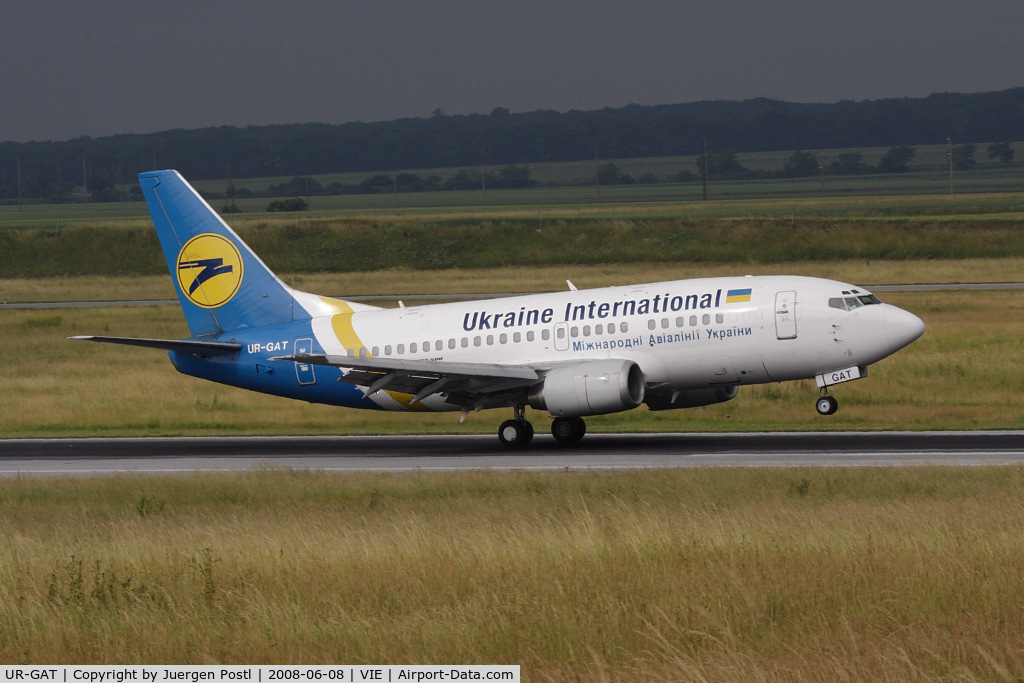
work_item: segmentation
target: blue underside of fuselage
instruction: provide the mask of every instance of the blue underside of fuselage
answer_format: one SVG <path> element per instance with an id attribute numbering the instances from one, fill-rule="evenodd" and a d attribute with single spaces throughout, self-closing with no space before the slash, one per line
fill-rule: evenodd
<path id="1" fill-rule="evenodd" d="M 171 360 L 180 373 L 210 381 L 263 393 L 315 403 L 363 409 L 384 410 L 381 406 L 369 398 L 364 398 L 361 388 L 337 380 L 341 373 L 339 369 L 325 366 L 305 366 L 301 369 L 293 361 L 269 361 L 267 357 L 283 353 L 258 355 L 246 353 L 243 349 L 237 359 L 230 355 L 201 358 L 190 353 L 174 351 L 168 352 Z"/>

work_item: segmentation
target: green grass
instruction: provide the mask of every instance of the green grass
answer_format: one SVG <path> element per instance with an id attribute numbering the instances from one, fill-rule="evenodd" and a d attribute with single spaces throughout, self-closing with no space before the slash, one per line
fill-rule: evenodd
<path id="1" fill-rule="evenodd" d="M 402 213 L 373 217 L 364 216 L 236 217 L 231 221 L 238 232 L 274 271 L 285 273 L 374 271 L 401 268 L 432 270 L 566 264 L 715 263 L 761 264 L 860 259 L 880 260 L 994 258 L 1016 257 L 1024 252 L 1024 234 L 1019 225 L 1024 196 L 998 197 L 911 202 L 911 208 L 885 203 L 804 204 L 800 206 L 746 202 L 735 217 L 691 214 L 685 206 L 656 206 L 648 216 L 644 208 L 628 207 L 596 217 L 579 216 L 564 208 L 550 213 L 508 209 L 481 216 L 459 213 Z M 74 225 L 58 233 L 37 229 L 0 231 L 0 278 L 158 275 L 167 269 L 152 228 L 139 220 Z"/>
<path id="2" fill-rule="evenodd" d="M 1024 676 L 1024 560 L 1022 468 L 690 469 L 615 473 L 487 473 L 342 476 L 292 471 L 88 480 L 24 479 L 0 481 L 0 534 L 0 660 L 9 663 L 431 663 L 521 663 L 525 681 L 820 680 L 1003 680 Z"/>
<path id="3" fill-rule="evenodd" d="M 362 411 L 307 404 L 226 387 L 177 374 L 161 351 L 69 341 L 64 337 L 85 334 L 170 338 L 188 336 L 177 305 L 141 308 L 62 309 L 59 313 L 0 308 L 0 346 L 3 350 L 4 371 L 0 376 L 0 395 L 18 398 L 5 404 L 0 424 L 0 437 L 45 437 L 103 435 L 490 433 L 508 416 L 503 410 L 473 414 L 460 426 L 457 414 L 415 414 Z M 1024 369 L 1018 361 L 1020 338 L 1024 337 L 1024 304 L 1018 291 L 885 294 L 882 298 L 920 315 L 928 327 L 924 337 L 892 357 L 872 367 L 870 377 L 834 389 L 842 407 L 834 417 L 821 418 L 813 411 L 814 382 L 801 382 L 743 388 L 736 399 L 725 404 L 683 411 L 650 412 L 645 409 L 587 419 L 591 431 L 733 431 L 843 429 L 927 429 L 1024 428 L 1024 400 L 1019 389 L 1024 381 Z M 539 431 L 547 429 L 547 419 L 537 412 L 531 415 Z"/>

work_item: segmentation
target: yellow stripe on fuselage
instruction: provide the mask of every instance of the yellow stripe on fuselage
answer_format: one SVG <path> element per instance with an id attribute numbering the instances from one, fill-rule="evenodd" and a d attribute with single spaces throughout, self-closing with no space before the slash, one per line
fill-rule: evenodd
<path id="1" fill-rule="evenodd" d="M 346 302 L 334 299 L 322 298 L 321 300 L 335 312 L 331 320 L 332 329 L 336 337 L 346 351 L 352 349 L 356 355 L 360 355 L 361 350 L 366 349 L 365 345 L 355 331 L 352 322 L 353 310 Z M 422 411 L 430 411 L 428 407 L 419 402 L 412 404 L 412 394 L 384 390 L 388 395 L 407 410 Z M 364 354 L 370 356 L 368 348 Z"/>

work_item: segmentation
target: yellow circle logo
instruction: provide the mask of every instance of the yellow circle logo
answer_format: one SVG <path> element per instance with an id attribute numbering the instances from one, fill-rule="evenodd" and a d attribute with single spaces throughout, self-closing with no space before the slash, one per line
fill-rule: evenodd
<path id="1" fill-rule="evenodd" d="M 240 252 L 232 242 L 223 236 L 211 233 L 203 233 L 189 240 L 180 250 L 177 261 L 177 279 L 181 290 L 191 302 L 203 308 L 216 308 L 228 302 L 237 292 L 242 280 L 243 266 Z"/>

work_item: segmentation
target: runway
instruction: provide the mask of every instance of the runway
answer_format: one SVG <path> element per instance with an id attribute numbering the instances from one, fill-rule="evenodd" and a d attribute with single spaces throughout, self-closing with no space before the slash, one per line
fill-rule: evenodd
<path id="1" fill-rule="evenodd" d="M 108 476 L 121 473 L 152 474 L 237 471 L 260 469 L 295 469 L 334 472 L 432 472 L 478 470 L 602 470 L 691 467 L 894 466 L 935 464 L 955 466 L 1024 463 L 1024 431 L 990 431 L 982 432 L 880 432 L 593 434 L 571 447 L 558 446 L 549 435 L 539 435 L 529 447 L 515 452 L 502 447 L 493 435 L 455 436 L 221 437 L 173 438 L 0 440 L 0 477 L 35 476 Z"/>

